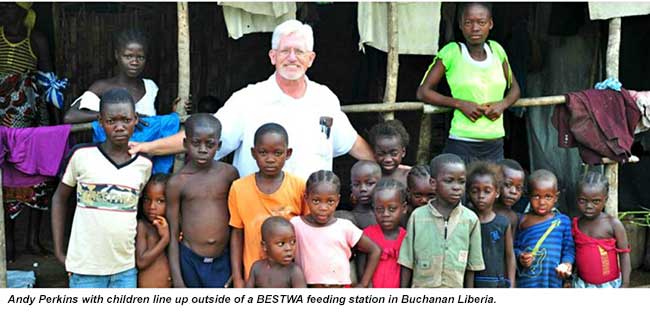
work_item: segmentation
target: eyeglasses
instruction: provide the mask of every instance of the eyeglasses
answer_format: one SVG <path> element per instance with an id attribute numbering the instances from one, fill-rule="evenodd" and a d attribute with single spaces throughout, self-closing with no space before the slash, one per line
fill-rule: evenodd
<path id="1" fill-rule="evenodd" d="M 305 51 L 300 49 L 290 48 L 286 48 L 281 50 L 276 50 L 279 56 L 283 58 L 289 57 L 288 56 L 293 52 L 296 57 L 301 58 L 302 58 L 308 55 L 309 51 Z"/>

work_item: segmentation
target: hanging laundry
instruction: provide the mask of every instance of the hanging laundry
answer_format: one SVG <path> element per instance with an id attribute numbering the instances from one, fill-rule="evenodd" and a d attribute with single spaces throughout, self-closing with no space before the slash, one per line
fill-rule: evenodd
<path id="1" fill-rule="evenodd" d="M 37 83 L 43 90 L 43 97 L 45 102 L 49 103 L 53 105 L 60 110 L 63 109 L 64 101 L 64 96 L 62 92 L 67 86 L 69 80 L 66 78 L 59 79 L 54 72 L 45 72 L 37 71 L 36 74 Z"/>
<path id="2" fill-rule="evenodd" d="M 622 86 L 622 85 L 616 78 L 610 77 L 605 80 L 601 82 L 596 83 L 594 87 L 594 88 L 598 90 L 611 89 L 616 91 L 620 91 Z"/>
<path id="3" fill-rule="evenodd" d="M 180 121 L 178 113 L 172 113 L 167 115 L 162 115 L 140 118 L 149 126 L 137 127 L 135 130 L 130 140 L 136 142 L 149 142 L 176 134 L 180 128 Z M 170 173 L 172 169 L 174 160 L 174 155 L 169 155 L 165 156 L 156 156 L 152 158 L 153 164 L 152 174 L 161 173 Z M 106 134 L 97 120 L 92 123 L 93 131 L 93 142 L 102 142 L 106 140 Z"/>
<path id="4" fill-rule="evenodd" d="M 632 16 L 645 15 L 650 14 L 650 3 L 644 2 L 588 2 L 590 20 L 604 20 L 619 17 Z"/>
<path id="5" fill-rule="evenodd" d="M 601 90 L 590 89 L 566 94 L 566 105 L 555 105 L 552 122 L 558 132 L 558 145 L 565 148 L 578 147 L 581 158 L 586 163 L 592 165 L 601 164 L 603 157 L 620 162 L 625 162 L 631 155 L 631 149 L 634 139 L 634 131 L 641 117 L 641 113 L 627 90 L 622 88 L 620 93 L 611 89 Z"/>
<path id="6" fill-rule="evenodd" d="M 396 3 L 397 9 L 398 31 L 398 54 L 431 55 L 437 54 L 441 13 L 441 2 L 426 2 L 408 3 Z M 360 39 L 359 44 L 359 50 L 364 51 L 364 45 L 368 45 L 385 52 L 388 52 L 388 39 L 387 30 L 388 20 L 387 16 L 388 4 L 384 2 L 358 2 L 357 19 Z"/>
<path id="7" fill-rule="evenodd" d="M 287 20 L 295 19 L 296 15 L 296 2 L 218 2 L 222 7 L 229 38 L 238 39 L 247 34 L 259 32 L 272 32 L 276 26 Z"/>
<path id="8" fill-rule="evenodd" d="M 639 91 L 629 90 L 630 96 L 634 99 L 637 106 L 641 113 L 641 119 L 635 130 L 635 134 L 641 133 L 646 131 L 650 129 L 650 91 Z"/>
<path id="9" fill-rule="evenodd" d="M 55 186 L 52 182 L 59 172 L 59 168 L 68 150 L 68 141 L 71 125 L 58 125 L 60 126 L 25 128 L 10 128 L 0 126 L 0 165 L 2 172 L 3 201 L 7 212 L 11 218 L 15 218 L 25 207 L 43 210 L 47 210 L 52 192 Z"/>

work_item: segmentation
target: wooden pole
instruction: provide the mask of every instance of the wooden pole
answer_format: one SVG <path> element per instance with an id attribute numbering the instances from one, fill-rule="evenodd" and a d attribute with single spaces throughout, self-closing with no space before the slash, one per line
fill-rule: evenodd
<path id="1" fill-rule="evenodd" d="M 430 159 L 430 152 L 429 150 L 432 137 L 432 115 L 428 114 L 423 111 L 423 113 L 421 116 L 421 121 L 419 133 L 419 139 L 418 146 L 416 154 L 416 164 L 427 164 Z"/>
<path id="2" fill-rule="evenodd" d="M 609 30 L 608 43 L 606 57 L 606 73 L 607 77 L 618 78 L 619 74 L 619 58 L 621 30 L 621 18 L 614 18 L 609 21 Z M 618 163 L 605 165 L 605 175 L 609 182 L 609 189 L 608 200 L 606 205 L 605 212 L 615 217 L 617 216 L 618 210 Z"/>
<path id="3" fill-rule="evenodd" d="M 378 103 L 356 104 L 345 105 L 341 106 L 342 110 L 347 113 L 385 112 L 392 111 L 411 111 L 424 110 L 424 114 L 435 114 L 448 112 L 452 110 L 448 107 L 436 106 L 419 102 L 400 102 L 398 103 Z M 556 96 L 551 96 L 531 98 L 523 98 L 514 103 L 513 106 L 516 107 L 542 106 L 560 104 L 564 104 L 566 100 L 565 95 L 554 95 Z"/>
<path id="4" fill-rule="evenodd" d="M 7 278 L 6 255 L 6 251 L 5 220 L 4 200 L 1 185 L 2 187 L 2 171 L 0 168 L 0 288 L 7 288 Z"/>
<path id="5" fill-rule="evenodd" d="M 187 2 L 177 2 L 178 42 L 178 95 L 182 100 L 176 108 L 176 112 L 181 116 L 185 116 L 187 113 L 183 104 L 189 99 L 190 89 L 190 41 L 189 18 L 189 8 Z"/>
<path id="6" fill-rule="evenodd" d="M 393 2 L 388 2 L 387 13 L 388 17 L 387 21 L 388 49 L 387 64 L 386 87 L 385 85 L 384 103 L 394 104 L 396 100 L 397 85 L 399 66 L 398 35 L 397 3 Z M 383 114 L 384 120 L 390 120 L 394 119 L 394 112 L 390 111 Z"/>
<path id="7" fill-rule="evenodd" d="M 183 121 L 187 115 L 184 104 L 189 99 L 190 91 L 190 40 L 189 17 L 189 8 L 187 2 L 177 2 L 177 13 L 178 43 L 177 52 L 178 50 L 178 95 L 180 98 L 180 103 L 176 106 L 176 111 Z M 181 169 L 184 164 L 184 154 L 176 154 L 174 166 L 174 173 Z"/>

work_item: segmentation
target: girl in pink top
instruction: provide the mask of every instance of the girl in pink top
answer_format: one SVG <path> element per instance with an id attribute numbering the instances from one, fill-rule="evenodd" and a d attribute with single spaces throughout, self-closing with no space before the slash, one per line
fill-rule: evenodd
<path id="1" fill-rule="evenodd" d="M 306 281 L 309 287 L 347 287 L 351 284 L 349 259 L 352 253 L 351 249 L 356 247 L 360 252 L 368 254 L 368 261 L 362 277 L 357 287 L 367 287 L 377 266 L 381 252 L 379 247 L 348 220 L 334 218 L 335 210 L 340 200 L 340 179 L 331 171 L 321 170 L 311 174 L 307 181 L 305 197 L 310 210 L 309 215 L 293 217 L 290 221 L 294 225 L 297 243 L 296 260 L 303 270 Z"/>
<path id="2" fill-rule="evenodd" d="M 373 206 L 377 224 L 368 227 L 362 232 L 379 246 L 381 250 L 380 260 L 376 270 L 372 278 L 372 287 L 377 288 L 400 288 L 400 266 L 397 262 L 402 242 L 406 234 L 404 228 L 400 227 L 400 221 L 406 212 L 407 196 L 404 185 L 400 182 L 391 178 L 382 178 L 375 188 L 373 196 Z"/>

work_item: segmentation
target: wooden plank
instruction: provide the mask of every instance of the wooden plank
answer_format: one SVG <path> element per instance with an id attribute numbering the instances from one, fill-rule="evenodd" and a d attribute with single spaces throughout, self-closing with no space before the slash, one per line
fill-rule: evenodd
<path id="1" fill-rule="evenodd" d="M 346 113 L 382 112 L 397 111 L 411 111 L 424 110 L 424 114 L 435 114 L 449 112 L 452 110 L 447 107 L 436 106 L 419 102 L 398 102 L 396 103 L 378 103 L 356 104 L 344 105 L 340 108 Z M 561 104 L 565 103 L 565 95 L 557 95 L 555 96 L 551 96 L 531 98 L 523 98 L 518 100 L 513 106 L 518 107 L 541 106 Z"/>
<path id="2" fill-rule="evenodd" d="M 609 32 L 606 56 L 606 73 L 607 77 L 618 78 L 619 74 L 619 59 L 621 31 L 621 18 L 614 18 L 609 21 Z M 605 208 L 605 212 L 613 216 L 618 216 L 618 163 L 605 165 L 605 175 L 609 182 L 609 189 L 608 200 Z"/>
<path id="3" fill-rule="evenodd" d="M 387 22 L 388 49 L 387 64 L 386 84 L 383 102 L 390 104 L 395 103 L 396 99 L 399 65 L 398 34 L 397 3 L 393 2 L 388 2 L 387 13 L 388 17 Z M 394 119 L 394 111 L 388 111 L 383 114 L 384 120 L 390 120 Z"/>

